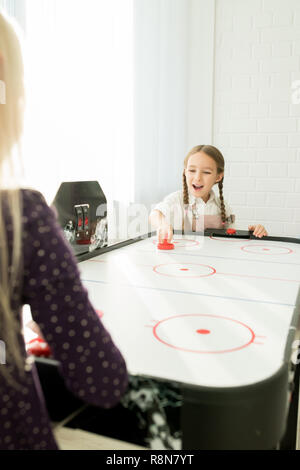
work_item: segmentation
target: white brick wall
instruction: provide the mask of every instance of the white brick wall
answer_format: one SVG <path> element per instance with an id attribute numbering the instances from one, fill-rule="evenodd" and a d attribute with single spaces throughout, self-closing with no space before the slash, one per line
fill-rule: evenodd
<path id="1" fill-rule="evenodd" d="M 215 58 L 214 115 L 213 142 L 224 154 L 226 165 L 224 184 L 225 197 L 230 203 L 236 214 L 238 227 L 245 228 L 251 223 L 263 223 L 272 235 L 296 236 L 300 238 L 300 104 L 292 104 L 292 82 L 300 79 L 300 0 L 216 0 L 216 16 L 215 35 L 216 39 Z"/>

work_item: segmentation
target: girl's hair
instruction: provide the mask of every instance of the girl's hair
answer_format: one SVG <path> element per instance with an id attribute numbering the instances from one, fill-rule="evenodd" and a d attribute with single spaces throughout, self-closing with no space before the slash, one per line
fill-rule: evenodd
<path id="1" fill-rule="evenodd" d="M 15 310 L 21 306 L 21 287 L 22 273 L 21 250 L 21 226 L 22 210 L 19 191 L 16 179 L 17 172 L 16 163 L 16 156 L 20 154 L 20 142 L 23 126 L 24 86 L 24 73 L 21 47 L 17 32 L 17 27 L 0 10 L 0 70 L 1 90 L 5 92 L 0 101 L 0 332 L 1 346 L 5 345 L 5 364 L 0 365 L 0 378 L 4 378 L 13 385 L 18 386 L 17 382 L 13 379 L 15 369 L 19 371 L 21 377 L 24 373 L 24 359 L 22 353 L 20 339 L 20 312 Z M 7 234 L 10 229 L 12 236 L 12 240 L 8 239 Z"/>
<path id="2" fill-rule="evenodd" d="M 210 157 L 214 160 L 217 166 L 217 174 L 224 172 L 225 162 L 223 156 L 219 150 L 215 147 L 210 145 L 199 145 L 192 148 L 185 158 L 184 162 L 183 181 L 183 199 L 184 205 L 189 205 L 189 195 L 188 190 L 185 173 L 185 169 L 187 168 L 188 161 L 191 156 L 201 151 Z M 223 185 L 224 175 L 222 179 L 219 183 L 218 181 L 219 192 L 221 207 L 221 215 L 222 221 L 225 225 L 226 216 L 225 205 L 223 195 Z"/>

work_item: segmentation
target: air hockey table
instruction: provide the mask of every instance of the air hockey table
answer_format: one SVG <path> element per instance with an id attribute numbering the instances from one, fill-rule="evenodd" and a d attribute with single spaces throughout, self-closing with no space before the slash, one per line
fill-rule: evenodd
<path id="1" fill-rule="evenodd" d="M 222 230 L 207 230 L 204 234 L 174 232 L 174 249 L 166 251 L 158 250 L 155 234 L 151 233 L 78 257 L 82 281 L 95 308 L 101 312 L 102 320 L 125 358 L 130 375 L 148 377 L 155 380 L 179 384 L 184 402 L 181 409 L 182 449 L 274 449 L 282 439 L 286 430 L 291 397 L 290 385 L 297 369 L 291 358 L 298 329 L 300 310 L 300 239 L 269 237 L 258 239 L 247 231 L 238 231 L 233 235 L 228 235 Z"/>

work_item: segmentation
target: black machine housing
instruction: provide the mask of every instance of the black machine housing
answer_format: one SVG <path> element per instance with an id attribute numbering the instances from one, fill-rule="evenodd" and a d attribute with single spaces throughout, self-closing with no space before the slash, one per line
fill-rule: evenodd
<path id="1" fill-rule="evenodd" d="M 81 181 L 77 182 L 62 182 L 53 201 L 52 206 L 57 214 L 57 217 L 66 237 L 76 254 L 91 252 L 97 248 L 107 247 L 108 239 L 107 208 L 107 201 L 104 193 L 97 181 Z"/>

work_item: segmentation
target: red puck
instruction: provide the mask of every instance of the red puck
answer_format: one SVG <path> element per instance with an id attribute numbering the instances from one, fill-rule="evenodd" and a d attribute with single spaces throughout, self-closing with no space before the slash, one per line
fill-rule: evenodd
<path id="1" fill-rule="evenodd" d="M 39 337 L 37 337 L 27 343 L 27 352 L 35 356 L 38 356 L 47 357 L 51 356 L 51 351 L 49 346 L 45 341 L 45 340 Z"/>
<path id="2" fill-rule="evenodd" d="M 157 248 L 161 250 L 170 250 L 174 249 L 174 244 L 167 242 L 167 239 L 166 239 L 162 241 L 164 242 L 162 243 L 158 243 Z"/>
<path id="3" fill-rule="evenodd" d="M 230 228 L 226 230 L 226 233 L 230 235 L 235 234 L 236 233 L 236 229 L 231 228 L 230 230 Z"/>

